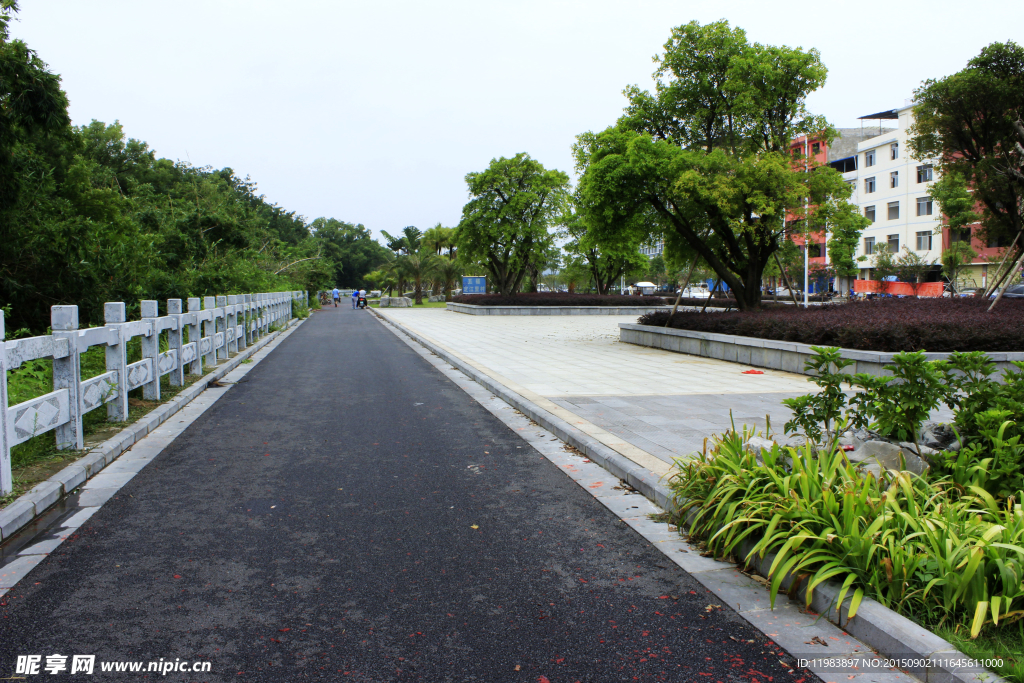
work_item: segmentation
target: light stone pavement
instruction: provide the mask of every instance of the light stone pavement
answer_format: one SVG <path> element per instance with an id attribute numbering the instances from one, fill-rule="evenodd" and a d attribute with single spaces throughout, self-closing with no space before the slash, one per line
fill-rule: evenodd
<path id="1" fill-rule="evenodd" d="M 701 450 L 705 438 L 729 429 L 731 422 L 764 428 L 769 414 L 773 431 L 780 433 L 791 413 L 780 401 L 815 389 L 806 376 L 761 368 L 762 374 L 743 374 L 747 366 L 618 342 L 618 322 L 636 322 L 635 316 L 472 316 L 436 309 L 383 309 L 378 312 L 445 348 L 482 372 L 586 432 L 632 460 L 660 474 L 668 472 L 673 459 Z"/>

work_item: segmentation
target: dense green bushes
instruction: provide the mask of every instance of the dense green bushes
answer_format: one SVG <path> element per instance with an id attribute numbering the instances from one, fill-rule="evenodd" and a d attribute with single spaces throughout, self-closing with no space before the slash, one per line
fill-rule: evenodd
<path id="1" fill-rule="evenodd" d="M 82 324 L 102 324 L 102 303 L 121 300 L 134 309 L 140 299 L 164 299 L 261 291 L 316 290 L 322 286 L 362 286 L 364 275 L 385 260 L 386 252 L 363 226 L 322 218 L 307 224 L 303 218 L 267 201 L 250 178 L 241 179 L 229 168 L 218 170 L 160 158 L 143 142 L 126 137 L 120 123 L 71 127 L 59 77 L 23 42 L 11 39 L 7 30 L 18 4 L 0 2 L 0 300 L 9 334 L 44 333 L 49 324 L 49 307 L 58 304 L 78 304 Z"/>
<path id="2" fill-rule="evenodd" d="M 710 315 L 684 311 L 673 316 L 669 326 L 673 328 L 874 351 L 891 352 L 925 350 L 933 352 L 960 351 L 1024 351 L 1024 300 L 1004 300 L 992 312 L 986 312 L 989 302 L 973 299 L 905 299 L 891 298 L 807 308 L 792 306 L 765 308 L 759 311 L 717 313 Z M 664 327 L 668 316 L 665 311 L 640 316 L 639 323 Z"/>
<path id="3" fill-rule="evenodd" d="M 769 573 L 773 600 L 787 574 L 807 588 L 809 601 L 818 583 L 830 579 L 843 582 L 841 600 L 850 595 L 852 615 L 865 594 L 930 626 L 962 625 L 974 638 L 983 630 L 1024 620 L 1024 447 L 1020 443 L 1024 413 L 1024 362 L 1004 373 L 1002 382 L 995 381 L 992 361 L 982 353 L 956 353 L 947 361 L 926 362 L 921 353 L 898 354 L 889 368 L 894 375 L 880 378 L 842 373 L 844 363 L 835 349 L 816 348 L 817 355 L 807 363 L 821 391 L 787 402 L 796 412 L 785 430 L 803 432 L 807 439 L 805 447 L 750 448 L 748 431 L 731 431 L 715 439 L 712 449 L 693 460 L 678 461 L 679 470 L 672 481 L 680 518 L 691 518 L 690 536 L 705 540 L 718 556 L 737 552 L 745 538 L 756 542 L 746 559 L 776 554 Z M 917 443 L 923 420 L 940 401 L 953 408 L 959 448 L 931 453 L 931 469 L 917 477 L 906 471 L 884 470 L 877 477 L 851 463 L 839 442 L 842 434 L 853 425 L 867 425 L 882 437 Z M 851 384 L 861 390 L 850 396 L 842 388 Z"/>

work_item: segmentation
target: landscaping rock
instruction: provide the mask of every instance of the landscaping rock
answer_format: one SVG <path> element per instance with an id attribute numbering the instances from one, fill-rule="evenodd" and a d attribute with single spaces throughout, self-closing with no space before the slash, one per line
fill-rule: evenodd
<path id="1" fill-rule="evenodd" d="M 440 302 L 445 302 L 445 295 L 441 294 L 439 295 L 429 295 L 429 302 L 433 303 Z"/>
<path id="2" fill-rule="evenodd" d="M 920 431 L 919 442 L 921 444 L 937 450 L 942 450 L 951 444 L 956 440 L 956 435 L 951 426 L 947 424 L 928 421 L 923 424 Z"/>
<path id="3" fill-rule="evenodd" d="M 847 454 L 851 462 L 864 462 L 869 463 L 873 460 L 886 469 L 905 470 L 918 475 L 923 474 L 929 467 L 927 462 L 912 452 L 890 442 L 877 440 L 864 441 L 860 448 Z M 900 457 L 902 453 L 905 463 L 905 467 L 901 467 Z"/>
<path id="4" fill-rule="evenodd" d="M 774 441 L 760 437 L 754 436 L 749 439 L 746 444 L 747 448 L 759 454 L 764 450 L 771 451 L 774 446 L 776 445 Z"/>
<path id="5" fill-rule="evenodd" d="M 391 297 L 385 297 L 381 296 L 379 303 L 379 308 L 385 308 L 390 306 Z"/>
<path id="6" fill-rule="evenodd" d="M 407 297 L 390 297 L 390 307 L 402 308 L 403 307 L 411 307 L 412 303 L 411 299 Z"/>

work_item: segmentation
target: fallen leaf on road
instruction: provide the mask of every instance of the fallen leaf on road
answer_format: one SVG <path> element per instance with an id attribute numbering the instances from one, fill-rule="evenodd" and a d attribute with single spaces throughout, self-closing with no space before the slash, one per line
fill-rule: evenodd
<path id="1" fill-rule="evenodd" d="M 471 528 L 474 529 L 479 529 L 479 526 L 474 524 L 475 525 L 471 525 Z"/>

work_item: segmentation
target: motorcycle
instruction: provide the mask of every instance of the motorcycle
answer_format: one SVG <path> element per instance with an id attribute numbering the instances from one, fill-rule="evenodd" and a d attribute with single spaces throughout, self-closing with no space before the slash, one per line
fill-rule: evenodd
<path id="1" fill-rule="evenodd" d="M 357 298 L 357 308 L 361 309 L 365 309 L 367 306 L 367 301 L 366 297 L 361 296 Z"/>

